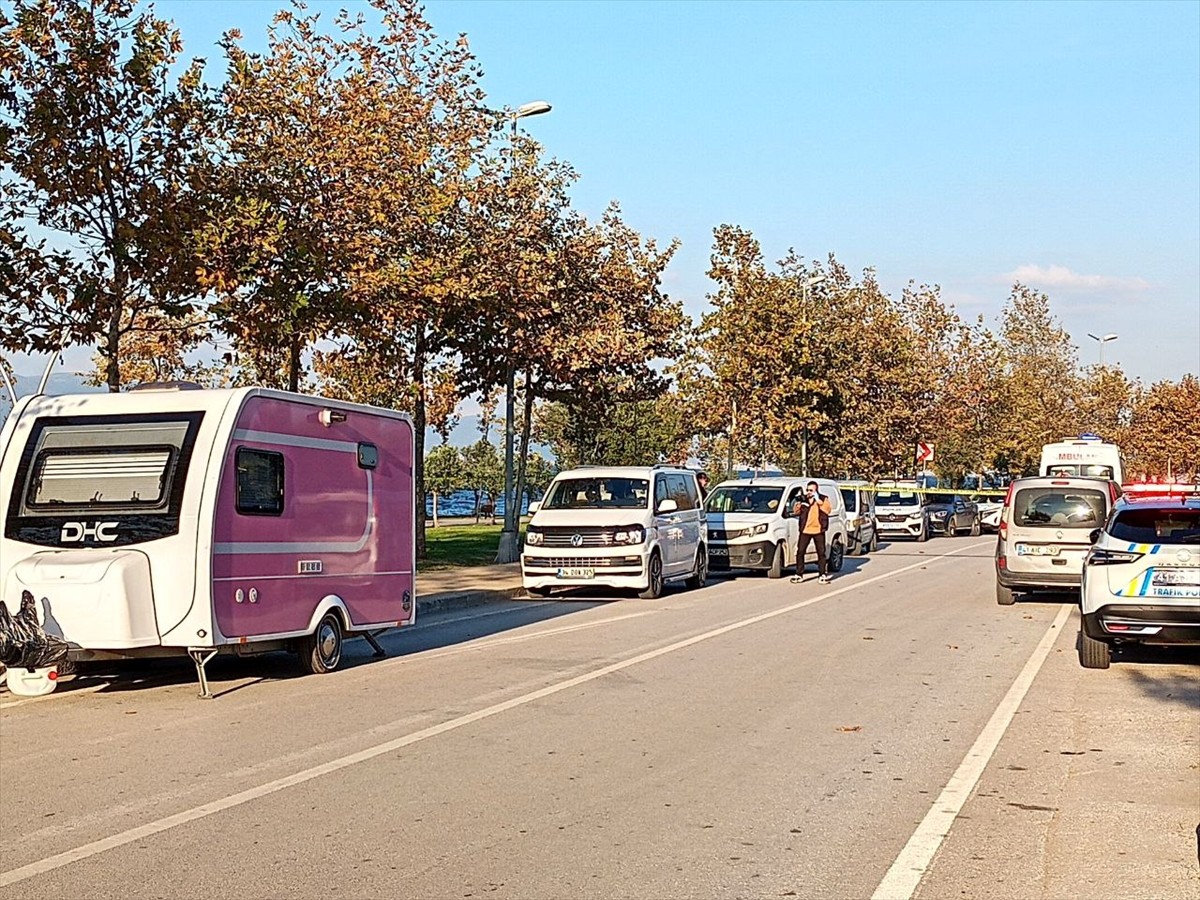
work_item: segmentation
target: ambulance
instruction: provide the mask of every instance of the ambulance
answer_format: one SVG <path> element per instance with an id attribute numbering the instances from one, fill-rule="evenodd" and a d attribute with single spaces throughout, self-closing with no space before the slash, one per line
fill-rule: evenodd
<path id="1" fill-rule="evenodd" d="M 1085 433 L 1076 438 L 1065 438 L 1060 442 L 1043 445 L 1039 470 L 1040 476 L 1063 477 L 1081 477 L 1103 479 L 1121 483 L 1123 479 L 1122 461 L 1119 448 L 1114 444 L 1104 442 L 1099 435 Z"/>

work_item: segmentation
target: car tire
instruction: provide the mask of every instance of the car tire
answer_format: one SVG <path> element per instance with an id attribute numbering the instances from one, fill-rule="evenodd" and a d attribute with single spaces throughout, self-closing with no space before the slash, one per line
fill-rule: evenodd
<path id="1" fill-rule="evenodd" d="M 970 536 L 977 537 L 981 535 L 982 531 L 982 525 L 980 519 L 977 517 L 973 519 L 970 531 Z"/>
<path id="2" fill-rule="evenodd" d="M 535 588 L 527 588 L 526 590 L 529 595 L 541 598 L 546 598 L 551 596 L 552 588 L 544 587 L 537 587 Z"/>
<path id="3" fill-rule="evenodd" d="M 916 541 L 920 543 L 927 542 L 929 535 L 929 530 L 928 523 L 926 522 L 922 524 L 921 530 L 916 537 Z"/>
<path id="4" fill-rule="evenodd" d="M 335 670 L 341 662 L 343 642 L 341 618 L 336 612 L 330 611 L 323 616 L 313 633 L 300 639 L 298 648 L 301 671 L 306 674 L 326 674 Z"/>
<path id="5" fill-rule="evenodd" d="M 783 577 L 786 563 L 786 548 L 785 543 L 781 541 L 776 546 L 774 555 L 770 566 L 767 571 L 767 577 L 770 579 L 779 579 Z"/>
<path id="6" fill-rule="evenodd" d="M 873 529 L 871 538 L 869 545 L 868 552 L 875 553 L 879 548 L 878 533 L 877 529 Z"/>
<path id="7" fill-rule="evenodd" d="M 647 587 L 638 593 L 639 598 L 651 600 L 661 598 L 664 588 L 664 579 L 661 555 L 657 550 L 652 552 L 647 564 L 647 574 L 648 582 Z"/>
<path id="8" fill-rule="evenodd" d="M 1094 669 L 1108 669 L 1111 662 L 1111 649 L 1108 643 L 1103 641 L 1092 638 L 1081 629 L 1079 633 L 1078 652 L 1080 665 L 1085 668 Z"/>
<path id="9" fill-rule="evenodd" d="M 835 538 L 832 543 L 830 550 L 828 563 L 829 571 L 836 573 L 840 572 L 844 566 L 845 550 L 840 538 Z"/>
<path id="10" fill-rule="evenodd" d="M 947 519 L 947 522 L 945 528 L 945 537 L 953 537 L 958 536 L 959 532 L 956 526 L 955 519 L 952 517 Z"/>
<path id="11" fill-rule="evenodd" d="M 1016 595 L 1012 589 L 1004 586 L 997 582 L 996 587 L 996 602 L 1000 605 L 1013 605 L 1016 600 Z"/>
<path id="12" fill-rule="evenodd" d="M 703 588 L 707 582 L 708 568 L 708 558 L 706 549 L 702 546 L 697 551 L 693 574 L 686 579 L 685 584 L 688 589 L 696 589 Z"/>

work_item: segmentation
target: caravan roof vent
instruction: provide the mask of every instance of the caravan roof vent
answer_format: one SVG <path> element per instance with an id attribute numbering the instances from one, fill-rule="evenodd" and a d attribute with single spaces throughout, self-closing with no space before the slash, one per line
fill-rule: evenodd
<path id="1" fill-rule="evenodd" d="M 144 391 L 180 391 L 203 390 L 202 386 L 194 382 L 181 380 L 173 380 L 175 381 L 153 382 L 149 382 L 138 384 L 130 389 L 131 392 Z"/>

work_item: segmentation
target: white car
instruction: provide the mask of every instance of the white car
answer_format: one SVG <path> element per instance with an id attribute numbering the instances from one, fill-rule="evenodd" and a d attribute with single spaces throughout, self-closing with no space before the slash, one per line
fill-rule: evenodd
<path id="1" fill-rule="evenodd" d="M 982 494 L 977 494 L 970 497 L 978 507 L 981 526 L 985 531 L 998 532 L 1004 504 L 1002 497 Z"/>
<path id="2" fill-rule="evenodd" d="M 791 514 L 792 507 L 804 493 L 809 482 L 817 481 L 819 493 L 830 500 L 831 510 L 826 535 L 826 553 L 830 572 L 841 571 L 848 544 L 846 511 L 839 485 L 832 480 L 816 478 L 766 477 L 725 481 L 712 491 L 707 500 L 709 557 L 712 570 L 745 569 L 765 570 L 770 578 L 778 578 L 795 565 L 800 523 Z M 817 561 L 815 548 L 810 546 L 805 563 Z"/>
<path id="3" fill-rule="evenodd" d="M 1097 531 L 1084 565 L 1081 589 L 1081 625 L 1078 647 L 1080 664 L 1087 668 L 1108 668 L 1112 646 L 1127 643 L 1175 645 L 1200 645 L 1200 495 L 1185 497 L 1124 498 L 1118 502 L 1104 528 Z"/>
<path id="4" fill-rule="evenodd" d="M 532 514 L 521 559 L 524 590 L 536 596 L 548 596 L 554 588 L 602 586 L 636 590 L 645 600 L 660 597 L 667 581 L 685 580 L 690 588 L 705 585 L 708 569 L 705 514 L 695 472 L 682 468 L 657 466 L 649 467 L 584 467 L 562 472 L 554 479 L 541 503 L 530 505 Z"/>

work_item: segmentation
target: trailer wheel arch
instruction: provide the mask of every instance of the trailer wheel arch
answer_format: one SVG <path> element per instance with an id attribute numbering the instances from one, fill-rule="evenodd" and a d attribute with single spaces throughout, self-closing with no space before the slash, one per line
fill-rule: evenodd
<path id="1" fill-rule="evenodd" d="M 322 598 L 311 617 L 305 633 L 310 634 L 314 632 L 323 617 L 330 611 L 335 611 L 341 620 L 342 629 L 344 634 L 350 634 L 353 628 L 348 611 L 342 598 L 333 593 Z"/>

